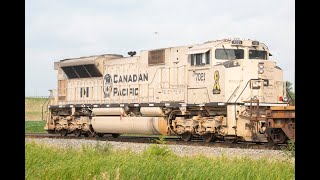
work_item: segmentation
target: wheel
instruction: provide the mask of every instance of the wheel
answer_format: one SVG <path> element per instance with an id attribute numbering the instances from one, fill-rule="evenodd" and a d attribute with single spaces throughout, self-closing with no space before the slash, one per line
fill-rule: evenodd
<path id="1" fill-rule="evenodd" d="M 64 129 L 63 129 L 58 132 L 61 136 L 67 136 L 68 132 L 68 130 Z"/>
<path id="2" fill-rule="evenodd" d="M 285 134 L 282 130 L 283 129 L 271 129 L 269 135 L 268 139 L 267 137 L 269 143 L 272 144 L 272 143 L 274 144 L 278 144 L 285 143 L 287 138 Z"/>
<path id="3" fill-rule="evenodd" d="M 117 138 L 121 135 L 119 134 L 112 134 L 113 139 L 114 138 Z"/>
<path id="4" fill-rule="evenodd" d="M 103 137 L 105 135 L 102 133 L 97 133 L 96 135 L 99 137 Z"/>
<path id="5" fill-rule="evenodd" d="M 75 131 L 74 129 L 74 134 L 76 137 L 80 137 L 81 135 L 81 130 L 80 129 L 76 129 Z"/>
<path id="6" fill-rule="evenodd" d="M 55 134 L 56 133 L 55 130 L 47 130 L 47 133 L 50 134 Z"/>
<path id="7" fill-rule="evenodd" d="M 239 140 L 236 138 L 224 138 L 225 142 L 230 143 L 235 143 Z"/>
<path id="8" fill-rule="evenodd" d="M 86 132 L 82 134 L 86 137 L 89 137 L 89 133 L 87 132 Z"/>
<path id="9" fill-rule="evenodd" d="M 215 134 L 213 133 L 208 133 L 204 135 L 202 135 L 203 140 L 206 142 L 213 142 L 215 138 Z"/>
<path id="10" fill-rule="evenodd" d="M 192 137 L 192 134 L 190 133 L 183 133 L 185 134 L 181 134 L 181 139 L 184 141 L 190 141 Z"/>

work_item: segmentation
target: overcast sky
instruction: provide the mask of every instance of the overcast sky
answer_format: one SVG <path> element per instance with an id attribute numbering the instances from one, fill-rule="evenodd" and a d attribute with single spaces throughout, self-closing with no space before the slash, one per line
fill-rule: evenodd
<path id="1" fill-rule="evenodd" d="M 128 51 L 137 51 L 158 48 L 202 43 L 209 40 L 228 38 L 254 39 L 265 43 L 273 55 L 272 57 L 284 71 L 284 79 L 294 83 L 295 75 L 295 7 L 294 0 L 270 0 L 266 1 L 246 0 L 232 0 L 226 1 L 216 0 L 183 0 L 179 1 L 161 0 L 154 1 L 150 0 L 70 0 L 26 0 L 25 48 L 26 52 L 25 81 L 25 96 L 49 96 L 49 89 L 57 89 L 56 73 L 53 69 L 53 62 L 63 59 L 110 53 L 126 55 Z"/>

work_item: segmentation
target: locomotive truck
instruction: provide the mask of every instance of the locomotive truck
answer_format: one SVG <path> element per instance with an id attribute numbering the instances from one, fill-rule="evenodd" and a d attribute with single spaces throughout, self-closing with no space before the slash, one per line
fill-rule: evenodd
<path id="1" fill-rule="evenodd" d="M 57 133 L 64 136 L 71 134 L 78 136 L 102 136 L 109 133 L 115 138 L 122 134 L 138 134 L 175 135 L 180 137 L 185 141 L 190 141 L 193 137 L 200 138 L 207 142 L 218 140 L 233 142 L 243 141 L 260 142 L 285 143 L 288 139 L 295 140 L 295 107 L 290 104 L 291 99 L 286 93 L 286 84 L 283 80 L 283 70 L 277 66 L 275 61 L 270 59 L 271 55 L 268 48 L 264 43 L 255 40 L 223 39 L 198 44 L 147 50 L 142 50 L 137 54 L 131 51 L 127 57 L 116 54 L 106 54 L 60 60 L 54 63 L 54 70 L 57 70 L 57 90 L 50 90 L 50 102 L 48 106 L 45 129 L 50 133 Z"/>

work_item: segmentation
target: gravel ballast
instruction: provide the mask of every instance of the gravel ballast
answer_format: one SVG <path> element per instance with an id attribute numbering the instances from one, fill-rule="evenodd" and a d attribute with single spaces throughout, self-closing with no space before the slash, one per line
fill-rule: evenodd
<path id="1" fill-rule="evenodd" d="M 213 156 L 220 156 L 224 155 L 228 157 L 235 157 L 233 156 L 241 157 L 264 158 L 262 157 L 271 158 L 275 160 L 279 158 L 279 160 L 288 158 L 283 151 L 277 150 L 253 149 L 228 148 L 216 147 L 193 146 L 179 145 L 164 145 L 169 147 L 174 153 L 180 156 L 192 156 L 196 155 Z M 25 143 L 33 141 L 37 143 L 45 144 L 51 146 L 62 148 L 80 148 L 84 145 L 90 145 L 94 146 L 98 143 L 102 144 L 102 145 L 107 143 L 111 145 L 114 150 L 125 150 L 129 149 L 135 152 L 141 152 L 145 149 L 152 144 L 142 143 L 123 142 L 105 141 L 101 141 L 78 139 L 63 139 L 41 138 L 25 138 Z"/>

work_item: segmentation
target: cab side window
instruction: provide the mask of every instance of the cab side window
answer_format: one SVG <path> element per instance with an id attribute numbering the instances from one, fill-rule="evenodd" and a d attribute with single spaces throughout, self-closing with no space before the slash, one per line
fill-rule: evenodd
<path id="1" fill-rule="evenodd" d="M 191 54 L 191 65 L 194 66 L 199 66 L 203 65 L 210 64 L 210 51 L 205 52 L 207 53 L 193 54 Z"/>

